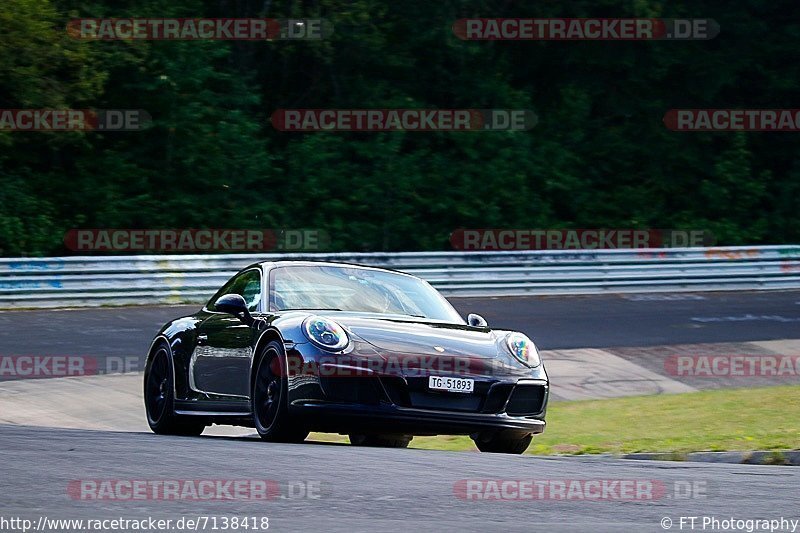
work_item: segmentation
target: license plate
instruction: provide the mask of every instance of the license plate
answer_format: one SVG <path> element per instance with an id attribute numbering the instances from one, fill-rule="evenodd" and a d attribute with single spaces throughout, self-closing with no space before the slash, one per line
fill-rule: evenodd
<path id="1" fill-rule="evenodd" d="M 450 392 L 467 393 L 473 392 L 474 388 L 474 379 L 457 378 L 449 377 L 429 376 L 429 389 L 436 390 L 441 390 Z"/>

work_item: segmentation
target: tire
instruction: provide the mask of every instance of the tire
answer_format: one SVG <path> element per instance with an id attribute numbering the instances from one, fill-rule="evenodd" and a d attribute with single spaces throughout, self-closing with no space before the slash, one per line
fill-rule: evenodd
<path id="1" fill-rule="evenodd" d="M 480 434 L 472 438 L 480 452 L 489 453 L 522 454 L 528 447 L 532 440 L 532 434 L 509 433 L 500 432 L 489 435 Z"/>
<path id="2" fill-rule="evenodd" d="M 174 372 L 167 344 L 161 343 L 148 361 L 144 376 L 144 399 L 148 424 L 154 433 L 164 435 L 198 436 L 203 432 L 206 426 L 204 422 L 189 417 L 176 415 L 174 411 Z"/>
<path id="3" fill-rule="evenodd" d="M 350 445 L 359 446 L 397 448 L 407 448 L 413 437 L 409 435 L 377 435 L 355 434 L 349 434 Z"/>
<path id="4" fill-rule="evenodd" d="M 282 363 L 283 347 L 278 341 L 271 341 L 261 352 L 256 364 L 251 392 L 251 406 L 253 414 L 254 425 L 259 435 L 263 440 L 271 442 L 298 443 L 303 442 L 308 435 L 308 430 L 292 421 L 288 412 L 288 381 L 285 373 L 280 371 Z"/>

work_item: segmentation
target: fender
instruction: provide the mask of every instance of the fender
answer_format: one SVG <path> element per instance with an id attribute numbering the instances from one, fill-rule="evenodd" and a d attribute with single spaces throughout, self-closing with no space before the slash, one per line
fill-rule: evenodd
<path id="1" fill-rule="evenodd" d="M 277 328 L 268 326 L 259 336 L 254 345 L 253 354 L 250 364 L 250 373 L 249 377 L 250 389 L 250 396 L 252 399 L 252 390 L 254 385 L 255 371 L 255 366 L 261 350 L 267 344 L 273 340 L 277 340 L 284 347 L 284 351 L 280 356 L 283 362 L 281 362 L 285 372 L 288 373 L 288 363 L 286 357 L 286 351 L 285 347 L 287 343 Z"/>
<path id="2" fill-rule="evenodd" d="M 155 337 L 150 346 L 145 364 L 145 370 L 143 378 L 143 386 L 146 387 L 147 379 L 148 366 L 154 354 L 154 349 L 160 341 L 164 341 L 167 347 L 167 353 L 170 365 L 173 372 L 173 380 L 172 384 L 173 390 L 173 399 L 177 399 L 177 387 L 176 389 L 177 376 L 174 361 L 172 345 L 166 336 L 160 334 Z M 176 344 L 180 342 L 180 339 L 176 339 Z M 174 411 L 174 405 L 173 407 L 173 413 Z"/>

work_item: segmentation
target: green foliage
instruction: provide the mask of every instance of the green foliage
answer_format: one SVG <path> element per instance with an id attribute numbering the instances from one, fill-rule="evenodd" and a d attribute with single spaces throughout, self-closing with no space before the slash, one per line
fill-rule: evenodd
<path id="1" fill-rule="evenodd" d="M 661 117 L 670 108 L 792 108 L 800 98 L 798 4 L 792 1 L 652 0 L 555 1 L 547 2 L 320 0 L 313 2 L 246 0 L 230 3 L 201 0 L 139 0 L 123 6 L 110 0 L 4 0 L 0 5 L 0 108 L 73 108 L 146 109 L 154 119 L 151 127 L 141 132 L 36 133 L 0 132 L 0 256 L 68 254 L 61 241 L 66 230 L 77 227 L 161 228 L 165 227 L 320 228 L 331 234 L 333 250 L 447 250 L 449 232 L 459 227 L 623 227 L 709 229 L 722 244 L 797 242 L 800 236 L 798 133 L 679 133 L 666 130 Z M 584 17 L 589 16 L 714 17 L 723 29 L 715 40 L 691 42 L 465 42 L 450 31 L 454 19 L 472 16 Z M 529 132 L 373 133 L 291 133 L 274 130 L 268 118 L 276 108 L 390 108 L 525 108 L 535 110 L 540 122 Z M 64 24 L 75 17 L 324 17 L 335 25 L 331 39 L 314 42 L 135 41 L 92 42 L 69 38 Z"/>

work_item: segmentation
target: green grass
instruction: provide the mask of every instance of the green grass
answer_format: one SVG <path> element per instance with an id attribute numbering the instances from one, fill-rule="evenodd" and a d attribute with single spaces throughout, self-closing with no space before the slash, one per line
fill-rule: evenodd
<path id="1" fill-rule="evenodd" d="M 683 394 L 634 397 L 602 400 L 551 403 L 548 410 L 546 431 L 534 439 L 526 454 L 574 454 L 652 452 L 682 453 L 694 451 L 728 451 L 800 449 L 800 385 L 747 389 L 726 389 Z M 434 437 L 415 437 L 411 444 L 412 448 L 446 450 L 477 450 L 467 436 L 438 436 Z M 315 433 L 310 439 L 331 442 L 348 442 L 345 436 Z"/>

